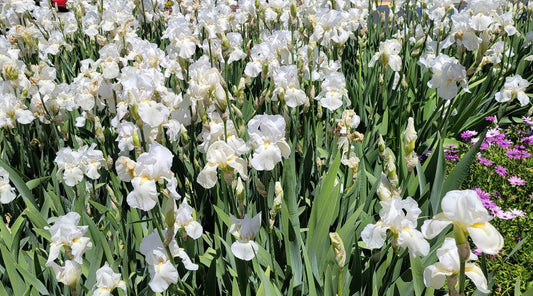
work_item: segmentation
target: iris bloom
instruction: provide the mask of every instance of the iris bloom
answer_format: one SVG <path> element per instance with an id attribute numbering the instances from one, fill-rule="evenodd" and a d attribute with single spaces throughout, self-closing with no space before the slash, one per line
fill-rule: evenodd
<path id="1" fill-rule="evenodd" d="M 77 282 L 80 278 L 82 273 L 82 268 L 80 264 L 72 260 L 66 260 L 64 266 L 59 266 L 57 263 L 53 262 L 47 266 L 51 266 L 54 271 L 56 275 L 56 279 L 60 282 L 66 285 L 71 287 L 75 286 Z"/>
<path id="2" fill-rule="evenodd" d="M 151 279 L 149 285 L 152 290 L 157 293 L 161 293 L 167 289 L 170 284 L 177 283 L 179 275 L 177 270 L 170 259 L 163 244 L 162 239 L 157 232 L 154 232 L 144 238 L 140 246 L 140 251 L 144 256 L 149 267 L 149 271 Z M 170 253 L 173 257 L 180 257 L 184 265 L 187 270 L 198 270 L 198 265 L 193 263 L 185 251 L 177 246 L 177 242 L 172 238 L 168 246 Z M 165 238 L 167 233 L 167 232 L 165 229 L 162 233 Z"/>
<path id="3" fill-rule="evenodd" d="M 261 212 L 251 219 L 246 214 L 243 219 L 238 219 L 231 214 L 231 219 L 232 223 L 230 227 L 229 232 L 233 234 L 237 240 L 231 245 L 231 249 L 234 255 L 238 258 L 242 260 L 248 261 L 252 260 L 255 256 L 258 250 L 258 246 L 253 240 L 258 232 L 261 225 Z"/>
<path id="4" fill-rule="evenodd" d="M 530 83 L 519 75 L 514 75 L 514 76 L 506 78 L 502 91 L 496 93 L 495 96 L 496 101 L 501 102 L 507 102 L 512 100 L 516 98 L 520 102 L 521 106 L 526 106 L 529 102 L 529 97 L 525 93 L 525 91 L 528 87 Z"/>
<path id="5" fill-rule="evenodd" d="M 295 64 L 288 66 L 281 66 L 274 76 L 274 81 L 276 88 L 273 94 L 284 99 L 287 106 L 295 108 L 294 107 L 302 105 L 308 101 L 307 96 L 303 90 L 300 87 L 298 79 L 298 70 Z"/>
<path id="6" fill-rule="evenodd" d="M 449 100 L 456 96 L 458 92 L 457 82 L 459 82 L 465 92 L 470 92 L 468 88 L 465 68 L 461 65 L 457 59 L 441 54 L 431 61 L 431 69 L 433 76 L 431 80 L 427 82 L 428 87 L 437 88 L 437 92 L 438 96 L 444 99 Z"/>
<path id="7" fill-rule="evenodd" d="M 194 239 L 198 239 L 202 235 L 203 229 L 201 225 L 196 221 L 194 221 L 193 216 L 194 209 L 189 205 L 186 198 L 184 198 L 180 206 L 175 211 L 176 220 L 175 225 L 176 223 L 177 228 L 183 228 L 186 232 L 188 236 Z"/>
<path id="8" fill-rule="evenodd" d="M 379 52 L 375 53 L 369 63 L 369 67 L 373 67 L 376 61 L 380 60 L 383 66 L 389 66 L 393 71 L 398 72 L 401 70 L 402 64 L 402 60 L 399 54 L 401 50 L 401 43 L 397 40 L 392 39 L 381 42 L 379 48 Z"/>
<path id="9" fill-rule="evenodd" d="M 424 270 L 424 282 L 427 287 L 431 287 L 437 289 L 441 288 L 444 284 L 447 277 L 459 275 L 460 269 L 460 260 L 458 250 L 455 239 L 451 238 L 446 238 L 442 246 L 437 251 L 437 255 L 439 259 L 439 262 L 429 266 Z M 481 269 L 473 263 L 468 262 L 468 261 L 477 259 L 477 256 L 470 252 L 469 257 L 465 265 L 465 275 L 472 280 L 472 281 L 481 292 L 485 293 L 489 293 L 487 286 L 487 281 Z"/>
<path id="10" fill-rule="evenodd" d="M 121 280 L 121 275 L 118 273 L 114 273 L 112 269 L 111 269 L 106 261 L 105 265 L 96 271 L 96 280 L 97 282 L 95 286 L 96 289 L 92 295 L 95 296 L 111 296 L 112 291 L 116 288 L 119 288 L 126 291 L 126 286 L 125 282 Z"/>
<path id="11" fill-rule="evenodd" d="M 290 148 L 285 139 L 285 121 L 283 117 L 279 115 L 255 115 L 248 123 L 248 132 L 250 136 L 250 144 L 254 150 L 253 157 L 250 164 L 257 170 L 265 170 L 269 171 L 273 169 L 276 164 L 282 160 L 282 157 L 287 158 L 290 154 Z"/>
<path id="12" fill-rule="evenodd" d="M 418 207 L 418 204 L 410 197 L 403 199 L 390 199 L 381 201 L 382 208 L 379 213 L 382 219 L 375 224 L 370 224 L 366 226 L 361 234 L 363 240 L 369 248 L 381 248 L 385 242 L 387 230 L 391 231 L 394 237 L 393 244 L 402 247 L 407 247 L 411 256 L 426 256 L 429 251 L 429 244 L 423 237 L 421 232 L 416 229 L 417 223 L 417 219 L 421 211 Z"/>
<path id="13" fill-rule="evenodd" d="M 203 169 L 199 174 L 196 181 L 205 188 L 208 189 L 214 187 L 217 181 L 217 168 L 221 169 L 230 176 L 233 177 L 233 170 L 237 171 L 241 177 L 245 180 L 247 179 L 247 166 L 246 161 L 238 156 L 233 148 L 223 141 L 217 141 L 210 145 L 207 154 L 207 163 Z"/>
<path id="14" fill-rule="evenodd" d="M 321 88 L 322 90 L 316 99 L 320 101 L 321 105 L 331 111 L 335 110 L 342 106 L 343 102 L 343 99 L 347 98 L 346 82 L 343 74 L 339 72 L 332 72 L 327 75 L 322 83 Z M 350 106 L 350 101 L 347 99 L 347 106 Z"/>
<path id="15" fill-rule="evenodd" d="M 172 182 L 175 178 L 171 170 L 173 155 L 170 150 L 156 142 L 152 142 L 149 151 L 141 154 L 138 158 L 136 163 L 124 157 L 119 158 L 116 165 L 118 174 L 124 180 L 133 177 L 131 181 L 134 190 L 129 193 L 127 197 L 128 204 L 132 207 L 147 211 L 151 210 L 156 204 L 158 200 L 158 194 L 156 182 L 166 180 L 168 190 L 175 193 L 175 186 L 176 182 Z M 134 169 L 132 173 L 132 166 Z"/>
<path id="16" fill-rule="evenodd" d="M 51 243 L 49 257 L 46 264 L 50 266 L 50 265 L 59 255 L 60 250 L 63 246 L 67 248 L 74 262 L 81 264 L 83 263 L 82 255 L 93 246 L 89 238 L 83 236 L 87 230 L 89 226 L 77 226 L 81 216 L 75 212 L 69 212 L 68 214 L 58 217 L 53 225 L 47 229 L 51 232 Z"/>
<path id="17" fill-rule="evenodd" d="M 55 160 L 58 167 L 58 173 L 63 172 L 63 180 L 67 186 L 74 186 L 83 180 L 84 175 L 91 179 L 96 180 L 101 176 L 97 171 L 106 164 L 102 151 L 95 149 L 96 145 L 94 143 L 90 146 L 85 145 L 81 147 L 76 151 L 74 151 L 69 147 L 61 148 L 57 153 Z"/>
<path id="18" fill-rule="evenodd" d="M 477 193 L 472 190 L 455 190 L 446 193 L 442 201 L 442 213 L 436 215 L 431 219 L 425 221 L 422 227 L 422 232 L 427 239 L 432 239 L 442 231 L 447 226 L 452 224 L 461 231 L 468 233 L 477 247 L 487 254 L 495 255 L 501 250 L 504 244 L 503 238 L 496 228 L 488 222 L 493 218 L 488 213 Z"/>
<path id="19" fill-rule="evenodd" d="M 5 204 L 9 203 L 10 202 L 15 199 L 16 195 L 13 188 L 12 187 L 9 182 L 9 174 L 4 168 L 0 167 L 0 203 Z"/>

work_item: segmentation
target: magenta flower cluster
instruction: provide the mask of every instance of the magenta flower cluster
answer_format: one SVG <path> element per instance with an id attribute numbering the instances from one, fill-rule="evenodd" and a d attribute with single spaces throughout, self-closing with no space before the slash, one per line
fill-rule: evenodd
<path id="1" fill-rule="evenodd" d="M 479 188 L 474 188 L 474 189 L 480 198 L 484 207 L 492 213 L 492 215 L 498 218 L 507 220 L 525 216 L 524 212 L 518 209 L 511 209 L 507 211 L 502 210 L 491 198 L 491 194 L 483 191 Z"/>
<path id="2" fill-rule="evenodd" d="M 524 160 L 531 157 L 531 153 L 527 150 L 526 145 L 533 145 L 533 136 L 530 131 L 528 136 L 520 138 L 520 144 L 515 144 L 509 139 L 507 137 L 506 133 L 509 130 L 504 130 L 497 126 L 488 130 L 485 138 L 480 146 L 480 150 L 485 150 L 492 146 L 498 146 L 506 151 L 504 152 L 508 159 L 513 160 Z M 495 173 L 505 178 L 511 185 L 522 186 L 526 184 L 527 181 L 518 176 L 511 176 L 507 177 L 509 174 L 507 168 L 483 156 L 482 152 L 478 152 L 477 161 L 482 165 L 488 167 L 495 165 L 494 170 Z M 461 133 L 461 139 L 466 142 L 470 142 L 472 145 L 476 144 L 479 138 L 473 138 L 478 135 L 478 131 L 468 130 Z M 452 161 L 456 161 L 459 159 L 457 150 L 454 145 L 448 145 L 444 150 L 446 160 Z M 523 117 L 524 124 L 533 125 L 533 120 L 528 117 Z M 489 116 L 485 119 L 494 123 L 498 120 L 493 116 Z M 517 131 L 516 134 L 522 134 L 526 133 L 521 131 Z"/>
<path id="3" fill-rule="evenodd" d="M 459 150 L 453 148 L 457 147 L 456 146 L 452 144 L 449 145 L 448 144 L 444 150 L 445 159 L 449 161 L 455 161 L 459 160 L 457 153 L 459 153 Z"/>

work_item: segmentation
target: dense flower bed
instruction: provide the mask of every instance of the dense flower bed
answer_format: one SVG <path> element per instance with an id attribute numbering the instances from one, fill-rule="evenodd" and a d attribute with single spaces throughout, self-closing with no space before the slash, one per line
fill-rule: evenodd
<path id="1" fill-rule="evenodd" d="M 531 205 L 530 170 L 531 146 L 530 117 L 524 117 L 520 126 L 506 123 L 528 115 L 533 77 L 533 2 L 495 0 L 393 1 L 385 7 L 378 1 L 268 0 L 69 0 L 64 8 L 47 1 L 6 0 L 0 6 L 0 295 L 372 295 L 463 295 L 475 289 L 483 293 L 531 290 L 528 225 L 520 227 L 517 221 L 530 222 Z"/>

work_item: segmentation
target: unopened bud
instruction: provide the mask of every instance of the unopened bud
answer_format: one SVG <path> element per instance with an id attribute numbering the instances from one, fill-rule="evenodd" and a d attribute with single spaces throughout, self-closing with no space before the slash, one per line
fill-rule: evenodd
<path id="1" fill-rule="evenodd" d="M 343 242 L 341 238 L 338 233 L 334 232 L 329 234 L 330 238 L 331 241 L 333 246 L 336 263 L 337 263 L 338 267 L 342 269 L 345 265 L 346 253 Z"/>
<path id="2" fill-rule="evenodd" d="M 260 180 L 259 178 L 255 177 L 255 179 L 256 189 L 261 196 L 266 197 L 267 197 L 267 192 L 265 186 Z"/>
<path id="3" fill-rule="evenodd" d="M 105 140 L 103 132 L 103 128 L 101 124 L 101 122 L 98 116 L 95 116 L 94 119 L 95 127 L 96 137 L 102 144 Z"/>
<path id="4" fill-rule="evenodd" d="M 411 117 L 409 117 L 408 122 L 406 129 L 403 134 L 403 145 L 404 151 L 406 155 L 410 155 L 414 150 L 415 148 L 415 142 L 417 138 L 417 133 L 414 126 L 414 119 Z"/>
<path id="5" fill-rule="evenodd" d="M 240 177 L 237 179 L 235 191 L 236 191 L 236 196 L 239 201 L 244 201 L 245 197 L 244 186 L 242 181 Z"/>
<path id="6" fill-rule="evenodd" d="M 296 5 L 295 1 L 292 1 L 290 6 L 290 10 L 292 18 L 296 18 L 297 16 Z"/>
<path id="7" fill-rule="evenodd" d="M 380 154 L 380 156 L 384 161 L 385 157 L 385 153 L 386 146 L 384 141 L 382 135 L 379 135 L 378 142 L 378 147 Z"/>
<path id="8" fill-rule="evenodd" d="M 165 222 L 168 228 L 169 228 L 173 227 L 176 221 L 176 218 L 175 213 L 176 207 L 175 200 L 173 199 L 168 199 L 166 209 L 165 218 Z"/>

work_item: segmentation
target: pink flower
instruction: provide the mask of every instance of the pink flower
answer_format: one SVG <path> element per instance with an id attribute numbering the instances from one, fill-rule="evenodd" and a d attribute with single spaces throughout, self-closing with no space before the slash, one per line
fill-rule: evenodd
<path id="1" fill-rule="evenodd" d="M 507 174 L 507 169 L 503 167 L 498 165 L 498 166 L 495 167 L 495 172 L 500 175 L 502 176 L 506 176 Z"/>
<path id="2" fill-rule="evenodd" d="M 511 209 L 510 213 L 511 212 L 515 217 L 523 217 L 525 216 L 525 212 L 521 210 L 517 209 Z"/>
<path id="3" fill-rule="evenodd" d="M 520 150 L 516 148 L 513 148 L 506 151 L 506 154 L 509 159 L 520 159 L 522 155 L 522 154 Z"/>
<path id="4" fill-rule="evenodd" d="M 511 141 L 510 141 L 503 139 L 504 140 L 500 140 L 496 141 L 497 145 L 498 145 L 502 148 L 509 148 L 511 145 Z"/>
<path id="5" fill-rule="evenodd" d="M 522 179 L 522 178 L 515 176 L 511 176 L 513 177 L 508 178 L 509 183 L 513 185 L 521 186 L 526 184 L 525 180 Z"/>
<path id="6" fill-rule="evenodd" d="M 491 166 L 493 163 L 493 162 L 487 159 L 482 157 L 478 157 L 477 160 L 478 160 L 480 164 L 487 166 Z"/>
<path id="7" fill-rule="evenodd" d="M 521 157 L 523 158 L 527 158 L 531 156 L 531 155 L 528 151 L 524 150 L 521 150 Z"/>
<path id="8" fill-rule="evenodd" d="M 522 142 L 527 144 L 531 144 L 529 145 L 533 144 L 533 136 L 529 136 L 529 137 L 522 138 L 521 141 Z"/>
<path id="9" fill-rule="evenodd" d="M 491 138 L 499 136 L 500 134 L 499 128 L 492 128 L 494 129 L 489 129 L 486 135 L 487 138 Z"/>
<path id="10" fill-rule="evenodd" d="M 465 141 L 467 141 L 474 136 L 475 136 L 479 133 L 476 131 L 472 131 L 468 130 L 461 133 L 461 138 Z"/>

